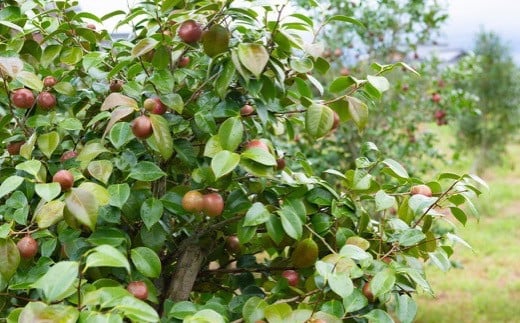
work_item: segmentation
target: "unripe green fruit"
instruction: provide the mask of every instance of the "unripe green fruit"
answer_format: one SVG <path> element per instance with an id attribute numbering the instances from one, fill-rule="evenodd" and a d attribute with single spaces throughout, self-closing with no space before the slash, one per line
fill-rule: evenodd
<path id="1" fill-rule="evenodd" d="M 297 243 L 295 248 L 292 254 L 291 258 L 293 265 L 297 268 L 306 268 L 314 265 L 318 258 L 318 247 L 316 243 L 311 238 L 307 238 Z"/>
<path id="2" fill-rule="evenodd" d="M 229 47 L 229 41 L 230 37 L 228 31 L 224 26 L 214 24 L 207 31 L 203 32 L 202 37 L 202 42 L 204 51 L 208 56 L 213 57 L 219 54 L 227 51 Z"/>

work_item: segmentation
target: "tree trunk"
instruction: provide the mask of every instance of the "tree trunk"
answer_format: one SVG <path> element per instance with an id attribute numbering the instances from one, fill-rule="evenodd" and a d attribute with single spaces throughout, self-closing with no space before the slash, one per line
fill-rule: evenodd
<path id="1" fill-rule="evenodd" d="M 198 274 L 205 258 L 205 254 L 202 250 L 201 247 L 193 243 L 187 245 L 181 253 L 181 254 L 176 265 L 175 271 L 169 285 L 168 294 L 169 298 L 176 302 L 188 300 Z"/>

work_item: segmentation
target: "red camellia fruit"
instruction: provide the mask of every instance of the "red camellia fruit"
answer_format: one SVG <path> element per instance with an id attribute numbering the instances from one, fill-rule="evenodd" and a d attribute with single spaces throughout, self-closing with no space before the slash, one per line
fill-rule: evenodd
<path id="1" fill-rule="evenodd" d="M 230 253 L 234 254 L 239 253 L 241 249 L 240 242 L 237 236 L 235 235 L 231 235 L 226 238 L 226 248 Z"/>
<path id="2" fill-rule="evenodd" d="M 403 84 L 402 87 L 402 91 L 407 92 L 409 89 L 409 85 L 407 84 Z"/>
<path id="3" fill-rule="evenodd" d="M 148 138 L 152 135 L 153 131 L 152 124 L 148 116 L 143 115 L 138 117 L 132 122 L 132 131 L 136 137 L 140 139 L 144 139 Z"/>
<path id="4" fill-rule="evenodd" d="M 116 79 L 111 81 L 109 87 L 110 92 L 120 92 L 123 90 L 123 86 L 124 82 Z"/>
<path id="5" fill-rule="evenodd" d="M 432 196 L 432 192 L 431 188 L 426 185 L 422 184 L 418 185 L 416 185 L 412 187 L 410 192 L 412 196 L 413 195 L 420 194 L 425 196 L 430 197 Z"/>
<path id="6" fill-rule="evenodd" d="M 37 254 L 38 250 L 38 244 L 36 240 L 29 235 L 27 235 L 18 241 L 17 246 L 18 249 L 21 257 L 25 259 L 29 259 L 33 257 Z"/>
<path id="7" fill-rule="evenodd" d="M 338 57 L 342 56 L 343 53 L 341 49 L 340 48 L 336 48 L 338 49 L 335 49 L 334 54 L 334 56 Z"/>
<path id="8" fill-rule="evenodd" d="M 148 98 L 144 101 L 143 105 L 145 109 L 151 113 L 156 114 L 163 115 L 167 110 L 167 108 L 158 97 L 154 97 L 152 98 Z"/>
<path id="9" fill-rule="evenodd" d="M 48 87 L 52 87 L 57 84 L 58 81 L 57 80 L 54 76 L 46 76 L 43 81 L 44 86 L 50 88 Z"/>
<path id="10" fill-rule="evenodd" d="M 87 28 L 92 30 L 96 30 L 96 26 L 92 23 L 88 23 L 86 26 Z"/>
<path id="11" fill-rule="evenodd" d="M 45 110 L 49 110 L 55 107 L 56 105 L 56 98 L 52 93 L 44 91 L 39 94 L 37 98 L 37 103 L 39 107 Z"/>
<path id="12" fill-rule="evenodd" d="M 248 116 L 252 114 L 255 110 L 254 107 L 249 104 L 245 104 L 240 110 L 240 115 L 243 116 Z"/>
<path id="13" fill-rule="evenodd" d="M 284 158 L 280 158 L 276 160 L 277 166 L 277 170 L 281 170 L 285 169 L 286 165 L 285 159 Z"/>
<path id="14" fill-rule="evenodd" d="M 433 93 L 431 98 L 432 102 L 437 103 L 439 103 L 441 100 L 441 95 L 438 93 Z"/>
<path id="15" fill-rule="evenodd" d="M 246 149 L 259 148 L 269 152 L 269 148 L 266 143 L 259 139 L 254 139 L 247 143 L 246 148 Z"/>
<path id="16" fill-rule="evenodd" d="M 15 155 L 19 155 L 21 146 L 26 142 L 24 141 L 14 141 L 16 142 L 12 142 L 7 145 L 7 150 L 9 154 L 9 155 L 13 156 Z"/>
<path id="17" fill-rule="evenodd" d="M 369 302 L 374 302 L 375 298 L 371 290 L 370 289 L 370 281 L 366 282 L 362 289 L 362 291 L 363 295 L 367 298 Z"/>
<path id="18" fill-rule="evenodd" d="M 348 76 L 350 74 L 350 70 L 348 68 L 344 67 L 340 70 L 340 75 L 344 76 Z"/>
<path id="19" fill-rule="evenodd" d="M 282 277 L 286 278 L 288 280 L 288 284 L 291 286 L 297 286 L 299 281 L 299 273 L 293 270 L 286 270 L 282 272 Z"/>
<path id="20" fill-rule="evenodd" d="M 32 107 L 34 105 L 35 101 L 35 97 L 31 90 L 23 88 L 16 90 L 12 92 L 11 96 L 11 100 L 14 105 L 19 108 L 24 109 L 28 109 Z"/>
<path id="21" fill-rule="evenodd" d="M 221 195 L 217 193 L 210 193 L 203 196 L 203 210 L 202 210 L 204 214 L 210 217 L 216 217 L 221 215 L 223 211 L 224 207 L 224 201 Z"/>
<path id="22" fill-rule="evenodd" d="M 188 56 L 183 56 L 179 58 L 177 65 L 182 68 L 188 66 L 190 62 L 190 57 Z"/>
<path id="23" fill-rule="evenodd" d="M 435 118 L 437 119 L 441 119 L 445 117 L 446 116 L 446 112 L 443 110 L 437 110 L 435 113 Z"/>
<path id="24" fill-rule="evenodd" d="M 191 190 L 193 191 L 189 191 L 183 196 L 181 204 L 184 209 L 189 212 L 196 213 L 201 212 L 203 208 L 203 195 L 199 192 L 195 190 Z"/>
<path id="25" fill-rule="evenodd" d="M 53 182 L 56 182 L 60 184 L 62 192 L 63 191 L 67 191 L 71 189 L 74 183 L 74 177 L 72 173 L 70 171 L 66 170 L 59 170 L 53 177 Z"/>
<path id="26" fill-rule="evenodd" d="M 127 289 L 133 296 L 141 300 L 146 300 L 148 297 L 148 288 L 146 284 L 142 281 L 133 281 L 128 284 Z"/>
<path id="27" fill-rule="evenodd" d="M 200 25 L 196 22 L 195 21 L 190 19 L 183 22 L 180 26 L 178 30 L 178 34 L 182 41 L 186 42 L 187 43 L 193 43 L 197 42 L 201 39 L 202 33 L 202 29 Z"/>
<path id="28" fill-rule="evenodd" d="M 64 152 L 60 158 L 60 162 L 65 162 L 65 161 L 70 159 L 75 158 L 79 155 L 78 154 L 76 151 L 66 151 L 68 152 Z"/>

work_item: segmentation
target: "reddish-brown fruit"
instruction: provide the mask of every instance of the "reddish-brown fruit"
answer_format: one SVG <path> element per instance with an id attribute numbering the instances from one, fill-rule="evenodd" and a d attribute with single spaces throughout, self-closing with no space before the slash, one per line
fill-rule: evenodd
<path id="1" fill-rule="evenodd" d="M 331 51 L 329 50 L 325 50 L 322 55 L 324 58 L 329 58 L 331 55 Z"/>
<path id="2" fill-rule="evenodd" d="M 21 257 L 25 259 L 29 259 L 33 257 L 37 254 L 38 250 L 38 243 L 35 239 L 28 235 L 18 241 L 17 246 L 18 249 Z"/>
<path id="3" fill-rule="evenodd" d="M 9 154 L 9 155 L 13 156 L 15 155 L 19 155 L 21 147 L 25 142 L 26 141 L 15 141 L 17 142 L 12 142 L 7 145 L 7 150 Z"/>
<path id="4" fill-rule="evenodd" d="M 120 92 L 123 90 L 123 86 L 124 82 L 120 80 L 115 79 L 110 82 L 109 88 L 110 92 Z"/>
<path id="5" fill-rule="evenodd" d="M 44 86 L 47 87 L 52 87 L 57 84 L 58 80 L 53 76 L 46 76 L 43 81 Z"/>
<path id="6" fill-rule="evenodd" d="M 210 217 L 216 217 L 221 215 L 223 211 L 224 207 L 224 201 L 221 195 L 217 193 L 210 193 L 203 196 L 203 213 L 206 215 Z"/>
<path id="7" fill-rule="evenodd" d="M 92 23 L 88 23 L 86 26 L 87 28 L 92 30 L 96 30 L 96 26 Z"/>
<path id="8" fill-rule="evenodd" d="M 409 89 L 409 85 L 407 84 L 403 84 L 402 87 L 402 91 L 407 92 Z"/>
<path id="9" fill-rule="evenodd" d="M 338 128 L 340 124 L 341 121 L 339 115 L 336 111 L 333 111 L 333 124 L 331 130 L 334 130 Z"/>
<path id="10" fill-rule="evenodd" d="M 146 284 L 142 281 L 133 281 L 128 284 L 127 289 L 133 296 L 141 300 L 146 300 L 148 297 L 148 288 Z"/>
<path id="11" fill-rule="evenodd" d="M 438 87 L 443 88 L 445 87 L 445 83 L 444 80 L 440 79 L 437 83 Z"/>
<path id="12" fill-rule="evenodd" d="M 435 103 L 439 103 L 441 100 L 441 95 L 438 93 L 433 93 L 431 99 L 431 101 Z"/>
<path id="13" fill-rule="evenodd" d="M 188 66 L 190 62 L 190 57 L 188 56 L 183 56 L 179 58 L 177 65 L 182 68 Z"/>
<path id="14" fill-rule="evenodd" d="M 34 105 L 35 101 L 35 97 L 33 93 L 28 89 L 22 88 L 16 90 L 12 92 L 11 96 L 11 100 L 14 105 L 19 108 L 24 109 L 28 109 L 32 107 Z"/>
<path id="15" fill-rule="evenodd" d="M 195 21 L 190 19 L 183 22 L 180 26 L 178 30 L 178 34 L 182 41 L 186 42 L 187 43 L 193 43 L 197 42 L 201 39 L 202 33 L 202 29 L 200 25 L 196 22 Z"/>
<path id="16" fill-rule="evenodd" d="M 281 170 L 285 169 L 286 165 L 285 159 L 284 158 L 280 158 L 276 160 L 277 166 L 277 170 Z"/>
<path id="17" fill-rule="evenodd" d="M 414 54 L 414 59 L 416 59 L 416 60 L 420 58 L 419 54 L 416 52 Z"/>
<path id="18" fill-rule="evenodd" d="M 152 98 L 147 98 L 143 103 L 145 110 L 149 111 L 150 113 L 162 115 L 167 112 L 167 107 L 163 103 L 158 97 L 154 97 Z"/>
<path id="19" fill-rule="evenodd" d="M 366 282 L 362 289 L 362 291 L 363 295 L 367 298 L 369 302 L 374 302 L 375 298 L 371 290 L 370 289 L 370 281 Z"/>
<path id="20" fill-rule="evenodd" d="M 45 110 L 49 110 L 55 107 L 56 105 L 56 98 L 52 93 L 45 91 L 39 94 L 37 98 L 37 103 L 39 107 Z"/>
<path id="21" fill-rule="evenodd" d="M 340 48 L 336 48 L 338 49 L 335 49 L 334 54 L 334 56 L 338 57 L 342 56 L 343 53 L 341 49 Z"/>
<path id="22" fill-rule="evenodd" d="M 348 68 L 344 67 L 340 70 L 340 75 L 345 76 L 351 75 L 350 74 L 350 70 Z"/>
<path id="23" fill-rule="evenodd" d="M 293 270 L 286 270 L 284 271 L 283 271 L 281 276 L 287 279 L 290 286 L 297 286 L 299 281 L 299 273 Z"/>
<path id="24" fill-rule="evenodd" d="M 74 182 L 74 177 L 72 173 L 70 171 L 66 170 L 59 170 L 53 177 L 53 182 L 56 182 L 60 184 L 61 188 L 62 191 L 66 191 L 70 190 L 73 186 Z"/>
<path id="25" fill-rule="evenodd" d="M 249 104 L 245 104 L 240 110 L 241 117 L 242 116 L 247 116 L 251 115 L 255 111 L 254 107 Z"/>
<path id="26" fill-rule="evenodd" d="M 269 148 L 266 143 L 261 140 L 257 139 L 254 139 L 247 143 L 246 148 L 246 149 L 259 148 L 269 152 Z"/>
<path id="27" fill-rule="evenodd" d="M 64 152 L 60 158 L 60 162 L 65 162 L 65 161 L 70 159 L 75 158 L 79 155 L 78 154 L 76 151 L 66 151 L 68 152 Z"/>
<path id="28" fill-rule="evenodd" d="M 437 110 L 435 113 L 435 118 L 437 119 L 441 119 L 445 117 L 446 116 L 446 112 L 443 110 Z"/>
<path id="29" fill-rule="evenodd" d="M 383 257 L 381 260 L 386 263 L 389 264 L 391 263 L 392 259 L 393 258 L 387 257 Z"/>
<path id="30" fill-rule="evenodd" d="M 148 117 L 144 115 L 137 117 L 132 123 L 132 131 L 136 138 L 143 139 L 149 138 L 153 133 L 153 130 L 151 121 L 150 121 L 149 117 Z"/>
<path id="31" fill-rule="evenodd" d="M 241 247 L 240 242 L 237 236 L 235 235 L 231 235 L 226 238 L 226 248 L 230 253 L 235 254 L 240 252 L 241 251 Z"/>
<path id="32" fill-rule="evenodd" d="M 183 196 L 181 204 L 184 209 L 189 212 L 196 213 L 201 212 L 203 208 L 203 195 L 199 192 L 195 190 L 191 190 L 193 191 L 189 191 Z"/>
<path id="33" fill-rule="evenodd" d="M 418 185 L 416 185 L 412 187 L 410 192 L 412 196 L 413 195 L 420 194 L 425 196 L 430 197 L 432 196 L 432 192 L 431 188 L 426 185 L 422 184 Z"/>

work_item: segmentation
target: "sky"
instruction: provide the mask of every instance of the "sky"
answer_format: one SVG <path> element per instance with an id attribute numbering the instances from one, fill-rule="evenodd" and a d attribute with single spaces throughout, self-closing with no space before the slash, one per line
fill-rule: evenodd
<path id="1" fill-rule="evenodd" d="M 443 30 L 442 37 L 439 42 L 444 47 L 448 49 L 459 49 L 470 50 L 473 46 L 475 35 L 482 28 L 487 31 L 496 31 L 511 48 L 516 62 L 520 64 L 520 29 L 520 18 L 518 14 L 520 11 L 520 1 L 514 0 L 446 0 L 449 4 L 449 19 Z M 79 0 L 80 5 L 83 10 L 100 15 L 116 10 L 127 8 L 127 1 L 132 3 L 136 0 Z"/>

